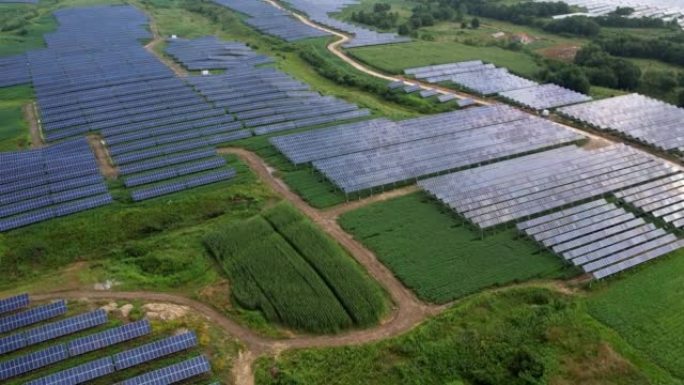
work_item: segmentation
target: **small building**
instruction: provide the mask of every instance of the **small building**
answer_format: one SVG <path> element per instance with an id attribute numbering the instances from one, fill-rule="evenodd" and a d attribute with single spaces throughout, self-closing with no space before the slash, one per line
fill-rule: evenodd
<path id="1" fill-rule="evenodd" d="M 526 45 L 535 42 L 536 40 L 535 38 L 525 33 L 516 33 L 511 37 L 511 41 L 519 43 Z"/>

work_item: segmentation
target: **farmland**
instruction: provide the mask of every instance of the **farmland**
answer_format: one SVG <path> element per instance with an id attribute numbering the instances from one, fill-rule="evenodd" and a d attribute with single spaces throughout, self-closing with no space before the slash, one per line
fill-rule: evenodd
<path id="1" fill-rule="evenodd" d="M 338 245 L 324 235 L 290 206 L 279 205 L 258 216 L 237 224 L 227 226 L 206 237 L 205 242 L 210 252 L 223 267 L 232 283 L 232 295 L 239 304 L 248 309 L 259 310 L 270 320 L 292 328 L 315 332 L 333 332 L 353 326 L 367 326 L 377 322 L 385 311 L 383 296 L 379 288 L 369 281 Z"/>
<path id="2" fill-rule="evenodd" d="M 559 276 L 562 266 L 553 255 L 541 251 L 530 241 L 515 238 L 515 231 L 505 231 L 482 238 L 479 233 L 471 230 L 423 194 L 416 194 L 368 206 L 346 214 L 340 218 L 341 225 L 376 253 L 383 263 L 390 267 L 402 281 L 424 299 L 434 302 L 443 303 L 490 287 L 533 278 Z"/>
<path id="3" fill-rule="evenodd" d="M 632 345 L 652 357 L 654 361 L 677 377 L 684 378 L 684 364 L 681 359 L 684 349 L 684 339 L 681 334 L 682 316 L 684 309 L 684 303 L 681 295 L 684 285 L 680 278 L 684 268 L 684 259 L 681 252 L 673 255 L 667 260 L 659 264 L 646 267 L 637 273 L 606 285 L 598 285 L 587 301 L 590 314 L 616 330 Z"/>
<path id="4" fill-rule="evenodd" d="M 593 321 L 569 298 L 543 288 L 528 288 L 475 296 L 459 304 L 403 336 L 378 343 L 357 347 L 331 348 L 289 352 L 275 359 L 262 359 L 257 368 L 257 381 L 258 385 L 294 383 L 342 385 L 347 384 L 376 384 L 421 383 L 458 385 L 469 383 L 494 384 L 526 384 L 533 383 L 634 385 L 656 383 L 678 383 L 641 356 L 636 356 L 627 344 Z M 641 367 L 635 366 L 623 357 L 629 354 L 634 360 L 638 357 Z"/>

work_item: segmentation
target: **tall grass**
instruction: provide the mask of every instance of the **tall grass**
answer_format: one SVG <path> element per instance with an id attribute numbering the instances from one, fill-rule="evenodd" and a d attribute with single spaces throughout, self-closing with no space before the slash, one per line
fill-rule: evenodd
<path id="1" fill-rule="evenodd" d="M 366 326 L 377 322 L 385 310 L 384 299 L 380 291 L 360 270 L 338 245 L 326 237 L 313 225 L 307 221 L 294 209 L 288 206 L 279 205 L 263 214 L 237 224 L 228 225 L 205 238 L 205 245 L 214 258 L 220 263 L 231 281 L 232 296 L 242 306 L 248 309 L 261 311 L 267 319 L 292 328 L 314 332 L 333 332 L 354 326 Z"/>

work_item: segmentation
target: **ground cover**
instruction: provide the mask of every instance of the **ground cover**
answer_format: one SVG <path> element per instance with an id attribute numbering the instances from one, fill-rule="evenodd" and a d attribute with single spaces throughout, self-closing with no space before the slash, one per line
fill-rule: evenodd
<path id="1" fill-rule="evenodd" d="M 557 257 L 540 249 L 531 241 L 519 238 L 514 230 L 504 230 L 483 238 L 479 232 L 471 230 L 444 208 L 430 199 L 423 193 L 415 193 L 410 195 L 370 205 L 343 215 L 339 221 L 342 227 L 374 252 L 381 261 L 386 265 L 410 288 L 422 298 L 431 302 L 444 303 L 490 287 L 536 278 L 557 276 L 564 274 L 561 263 Z"/>
<path id="2" fill-rule="evenodd" d="M 354 326 L 367 326 L 378 322 L 385 311 L 385 304 L 381 291 L 337 244 L 326 236 L 292 207 L 281 204 L 253 218 L 221 228 L 204 239 L 207 249 L 223 268 L 231 281 L 231 296 L 244 308 L 261 311 L 268 320 L 297 329 L 316 332 L 333 332 Z"/>

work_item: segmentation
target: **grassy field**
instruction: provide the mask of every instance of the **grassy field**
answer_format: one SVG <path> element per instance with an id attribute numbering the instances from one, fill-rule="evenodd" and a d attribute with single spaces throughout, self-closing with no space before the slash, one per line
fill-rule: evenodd
<path id="1" fill-rule="evenodd" d="M 678 382 L 634 351 L 623 341 L 595 322 L 569 298 L 540 288 L 528 288 L 475 296 L 461 303 L 403 336 L 373 344 L 340 348 L 316 349 L 287 352 L 274 359 L 260 359 L 257 368 L 257 385 L 281 384 L 334 385 L 444 384 L 449 385 L 480 384 L 505 384 L 509 385 L 540 384 L 625 385 L 674 384 Z"/>
<path id="2" fill-rule="evenodd" d="M 24 119 L 21 107 L 33 99 L 33 92 L 31 87 L 27 86 L 17 86 L 13 87 L 0 88 L 0 151 L 10 151 L 25 148 L 30 144 L 28 129 L 28 124 Z"/>
<path id="3" fill-rule="evenodd" d="M 530 241 L 515 238 L 515 231 L 504 231 L 481 238 L 479 234 L 464 226 L 442 207 L 420 192 L 407 196 L 371 205 L 343 215 L 339 221 L 343 228 L 376 253 L 380 260 L 390 268 L 402 281 L 422 298 L 434 302 L 443 303 L 490 287 L 538 277 L 551 277 L 561 273 L 562 265 L 556 257 L 546 252 L 538 252 L 538 247 Z"/>
<path id="4" fill-rule="evenodd" d="M 684 281 L 680 278 L 684 272 L 684 252 L 677 252 L 663 260 L 628 273 L 621 278 L 612 280 L 605 284 L 599 285 L 587 300 L 587 306 L 591 314 L 602 322 L 618 331 L 631 345 L 649 355 L 654 361 L 680 379 L 684 379 L 684 362 L 681 358 L 684 354 L 684 337 L 681 332 L 684 324 Z"/>
<path id="5" fill-rule="evenodd" d="M 213 374 L 200 377 L 184 384 L 196 384 L 211 380 L 218 380 L 225 384 L 231 384 L 230 368 L 241 347 L 238 343 L 220 329 L 212 325 L 198 315 L 187 315 L 170 321 L 151 321 L 152 334 L 69 359 L 3 382 L 8 385 L 18 385 L 81 364 L 108 356 L 174 335 L 182 330 L 191 330 L 196 333 L 199 347 L 165 357 L 89 382 L 94 385 L 110 384 L 202 354 L 206 354 L 212 364 Z M 15 358 L 81 337 L 123 325 L 142 318 L 146 312 L 142 307 L 143 303 L 120 301 L 118 305 L 132 304 L 133 308 L 127 318 L 117 311 L 111 312 L 107 323 L 81 332 L 42 343 L 11 353 L 3 355 L 3 360 Z M 94 310 L 103 303 L 69 301 L 67 317 Z"/>
<path id="6" fill-rule="evenodd" d="M 347 254 L 333 241 L 326 236 L 292 207 L 280 204 L 251 219 L 221 228 L 205 238 L 206 247 L 225 271 L 231 282 L 231 295 L 244 308 L 261 311 L 267 319 L 285 326 L 312 332 L 334 332 L 354 326 L 368 326 L 378 322 L 385 312 L 386 306 L 380 288 L 371 282 Z"/>
<path id="7" fill-rule="evenodd" d="M 400 73 L 407 68 L 478 59 L 508 68 L 513 72 L 529 77 L 533 77 L 541 69 L 532 57 L 522 52 L 511 51 L 495 46 L 484 47 L 468 45 L 454 41 L 450 42 L 416 41 L 410 43 L 357 48 L 349 50 L 351 55 L 365 63 L 389 73 Z"/>

